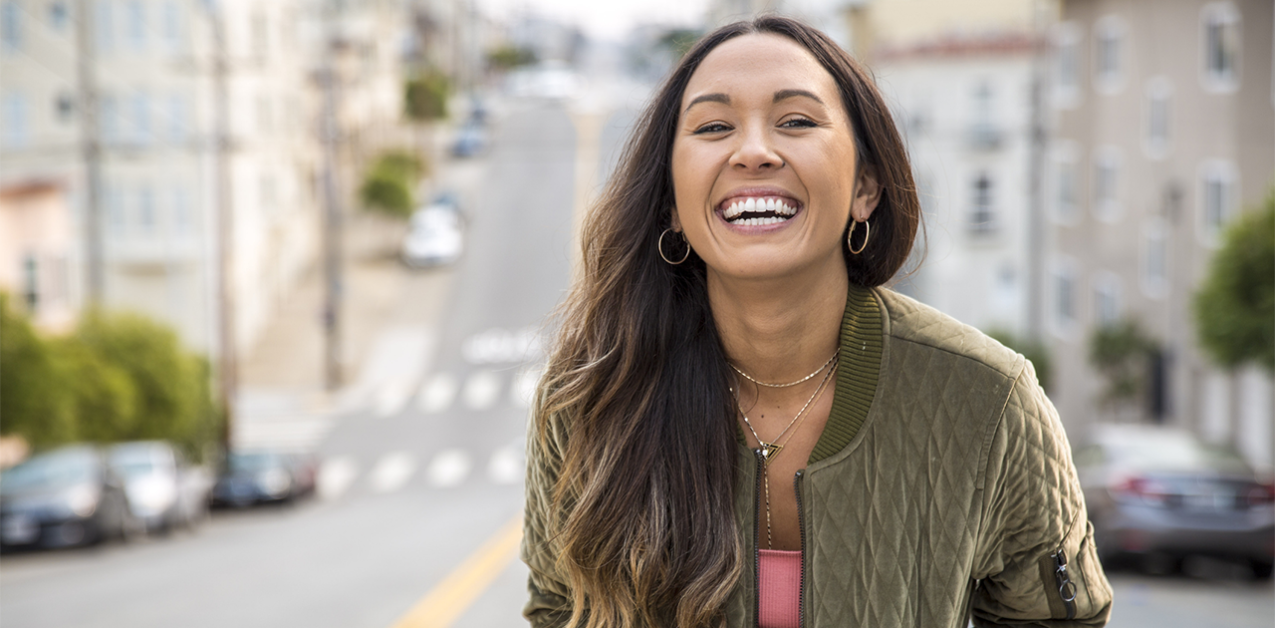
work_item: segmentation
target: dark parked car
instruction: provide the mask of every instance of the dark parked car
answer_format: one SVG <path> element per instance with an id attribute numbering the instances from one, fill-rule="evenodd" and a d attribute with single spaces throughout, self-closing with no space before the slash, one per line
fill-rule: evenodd
<path id="1" fill-rule="evenodd" d="M 1104 560 L 1139 559 L 1167 557 L 1178 567 L 1186 556 L 1202 555 L 1247 561 L 1258 579 L 1270 578 L 1275 560 L 1275 489 L 1269 481 L 1261 481 L 1241 458 L 1230 451 L 1205 445 L 1185 432 L 1149 426 L 1109 425 L 1096 428 L 1089 444 L 1076 450 L 1074 458 L 1095 532 L 1095 541 Z"/>
<path id="2" fill-rule="evenodd" d="M 112 467 L 123 480 L 133 514 L 144 523 L 148 531 L 167 532 L 176 527 L 195 528 L 206 518 L 212 485 L 211 473 L 202 467 L 190 463 L 180 451 L 165 441 L 139 441 L 114 445 L 108 451 L 108 459 Z"/>
<path id="3" fill-rule="evenodd" d="M 6 548 L 27 547 L 59 547 L 91 544 L 109 538 L 125 538 L 140 530 L 140 524 L 131 514 L 123 483 L 108 466 L 102 453 L 92 446 L 83 445 L 61 448 L 38 455 L 0 474 L 0 545 Z"/>
<path id="4" fill-rule="evenodd" d="M 313 492 L 315 485 L 315 467 L 309 458 L 294 454 L 274 451 L 239 451 L 230 453 L 227 457 L 225 467 L 218 478 L 213 491 L 213 504 L 240 507 L 269 502 L 288 502 Z"/>

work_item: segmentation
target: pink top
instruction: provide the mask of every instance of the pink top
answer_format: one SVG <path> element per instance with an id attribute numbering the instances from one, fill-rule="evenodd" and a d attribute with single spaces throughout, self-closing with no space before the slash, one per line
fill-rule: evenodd
<path id="1" fill-rule="evenodd" d="M 801 551 L 759 550 L 759 628 L 799 628 L 799 605 L 802 571 L 802 555 Z"/>

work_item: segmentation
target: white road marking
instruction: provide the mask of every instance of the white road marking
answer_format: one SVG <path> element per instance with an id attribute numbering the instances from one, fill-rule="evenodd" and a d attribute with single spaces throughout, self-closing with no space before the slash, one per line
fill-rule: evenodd
<path id="1" fill-rule="evenodd" d="M 529 407 L 534 399 L 537 386 L 543 373 L 543 367 L 538 365 L 520 369 L 514 377 L 510 391 L 511 399 L 515 406 L 524 408 Z"/>
<path id="2" fill-rule="evenodd" d="M 484 410 L 490 408 L 496 401 L 500 391 L 501 382 L 499 377 L 495 372 L 486 370 L 479 370 L 472 373 L 466 381 L 462 393 L 464 401 L 467 407 L 473 410 Z"/>
<path id="3" fill-rule="evenodd" d="M 374 402 L 374 413 L 379 417 L 384 418 L 400 414 L 410 398 L 410 380 L 401 377 L 386 381 L 378 390 Z"/>
<path id="4" fill-rule="evenodd" d="M 522 449 L 515 445 L 510 445 L 494 451 L 488 466 L 488 479 L 494 483 L 503 485 L 515 484 L 522 480 L 525 464 Z"/>
<path id="5" fill-rule="evenodd" d="M 470 471 L 471 463 L 469 457 L 464 451 L 457 449 L 441 451 L 432 461 L 426 471 L 426 478 L 431 485 L 442 488 L 453 487 L 464 481 Z"/>
<path id="6" fill-rule="evenodd" d="M 422 413 L 429 414 L 440 412 L 448 408 L 454 401 L 458 387 L 456 380 L 453 376 L 447 373 L 439 373 L 432 378 L 420 391 L 417 397 L 418 408 Z"/>
<path id="7" fill-rule="evenodd" d="M 340 497 L 354 481 L 358 473 L 357 466 L 353 459 L 347 456 L 329 458 L 322 463 L 316 481 L 316 490 L 319 497 L 324 500 L 331 500 Z"/>
<path id="8" fill-rule="evenodd" d="M 462 346 L 462 352 L 467 362 L 471 364 L 515 363 L 538 359 L 542 351 L 542 343 L 538 330 L 534 325 L 517 330 L 509 330 L 498 328 L 489 329 L 467 338 Z"/>
<path id="9" fill-rule="evenodd" d="M 379 493 L 388 493 L 399 489 L 410 479 L 416 468 L 415 458 L 409 453 L 400 451 L 387 454 L 380 458 L 370 474 L 369 481 L 373 491 Z"/>

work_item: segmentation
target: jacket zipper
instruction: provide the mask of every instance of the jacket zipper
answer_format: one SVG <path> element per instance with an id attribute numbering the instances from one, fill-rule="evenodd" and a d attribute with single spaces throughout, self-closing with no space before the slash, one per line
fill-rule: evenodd
<path id="1" fill-rule="evenodd" d="M 801 571 L 799 579 L 799 627 L 804 626 L 805 596 L 806 573 L 807 569 L 806 540 L 806 531 L 804 523 L 804 512 L 801 487 L 804 470 L 798 470 L 795 475 L 794 482 L 794 488 L 797 505 L 797 511 L 799 524 L 801 559 Z"/>
<path id="2" fill-rule="evenodd" d="M 1065 619 L 1070 620 L 1074 619 L 1075 613 L 1075 601 L 1077 593 L 1076 585 L 1071 581 L 1067 571 L 1067 558 L 1061 546 L 1057 552 L 1050 556 L 1055 565 L 1054 574 L 1058 592 L 1066 610 L 1066 615 Z"/>
<path id="3" fill-rule="evenodd" d="M 761 495 L 764 470 L 764 459 L 759 449 L 754 451 L 757 469 L 753 501 L 754 521 L 754 626 L 759 628 L 760 622 L 760 557 L 759 534 L 759 510 L 757 506 L 757 501 Z"/>

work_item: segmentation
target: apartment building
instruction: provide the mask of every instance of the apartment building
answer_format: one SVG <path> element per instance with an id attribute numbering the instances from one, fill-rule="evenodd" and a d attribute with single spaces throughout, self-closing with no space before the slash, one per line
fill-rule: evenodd
<path id="1" fill-rule="evenodd" d="M 70 254 L 74 301 L 82 302 L 85 276 L 84 209 L 88 205 L 77 67 L 89 63 L 96 78 L 96 110 L 101 148 L 101 191 L 98 199 L 104 255 L 104 303 L 110 307 L 140 311 L 173 325 L 190 347 L 210 354 L 217 345 L 217 213 L 219 189 L 214 162 L 215 64 L 214 19 L 224 24 L 229 142 L 227 204 L 233 216 L 231 285 L 238 347 L 247 348 L 261 331 L 273 306 L 312 261 L 316 250 L 316 186 L 319 157 L 315 141 L 315 100 L 297 38 L 299 1 L 199 0 L 1 0 L 0 5 L 0 185 L 9 186 L 48 180 L 64 182 L 71 208 L 74 249 Z M 80 49 L 76 29 L 82 18 L 92 27 L 88 48 Z"/>
<path id="2" fill-rule="evenodd" d="M 1272 86 L 1272 3 L 1268 0 L 1181 0 L 1150 2 L 1131 0 L 1066 0 L 1052 35 L 1052 128 L 1047 189 L 1049 215 L 1046 301 L 1057 375 L 1053 399 L 1062 415 L 1076 421 L 1150 421 L 1190 428 L 1211 441 L 1234 445 L 1253 463 L 1269 469 L 1272 461 L 1272 386 L 1270 374 L 1251 367 L 1231 374 L 1212 366 L 1197 344 L 1191 302 L 1226 222 L 1269 195 L 1275 174 L 1275 93 Z M 1096 328 L 1125 319 L 1134 320 L 1159 347 L 1145 399 L 1116 409 L 1100 402 L 1105 383 L 1087 363 L 1088 344 Z"/>

